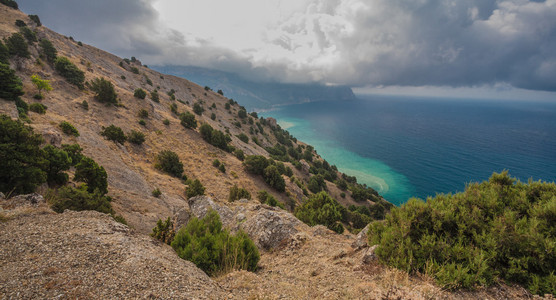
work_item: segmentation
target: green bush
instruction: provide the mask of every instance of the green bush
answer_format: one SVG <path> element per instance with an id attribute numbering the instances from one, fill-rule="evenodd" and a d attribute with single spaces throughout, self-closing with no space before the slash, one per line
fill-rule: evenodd
<path id="1" fill-rule="evenodd" d="M 227 173 L 226 172 L 225 164 L 222 163 L 218 168 L 219 171 L 223 173 Z"/>
<path id="2" fill-rule="evenodd" d="M 153 90 L 150 94 L 150 96 L 152 100 L 153 101 L 157 103 L 159 103 L 160 102 L 159 98 L 159 94 L 158 94 L 157 90 Z"/>
<path id="3" fill-rule="evenodd" d="M 83 100 L 82 104 L 81 102 L 81 107 L 86 110 L 90 109 L 89 108 L 88 102 L 85 100 Z"/>
<path id="4" fill-rule="evenodd" d="M 265 169 L 268 167 L 269 163 L 267 159 L 263 156 L 259 155 L 248 155 L 245 159 L 243 163 L 244 166 L 247 171 L 253 174 L 262 175 L 263 175 Z"/>
<path id="5" fill-rule="evenodd" d="M 277 206 L 283 209 L 285 209 L 285 206 L 281 203 L 279 202 L 269 193 L 266 191 L 262 190 L 257 193 L 257 199 L 258 199 L 260 203 L 269 205 L 270 206 L 275 207 Z"/>
<path id="6" fill-rule="evenodd" d="M 19 121 L 15 121 L 3 114 L 0 117 L 0 171 L 0 192 L 7 194 L 14 193 L 16 194 L 33 192 L 38 186 L 46 181 L 47 175 L 43 167 L 46 162 L 43 151 L 39 148 L 43 141 L 41 135 L 33 133 L 33 129 L 24 125 Z"/>
<path id="7" fill-rule="evenodd" d="M 121 128 L 114 125 L 111 125 L 107 127 L 103 127 L 103 131 L 100 132 L 100 134 L 109 140 L 122 144 L 128 139 Z"/>
<path id="8" fill-rule="evenodd" d="M 7 46 L 10 55 L 13 56 L 17 56 L 25 58 L 29 58 L 30 57 L 30 53 L 28 49 L 28 45 L 23 35 L 19 33 L 13 33 L 11 36 L 6 39 L 5 40 L 6 48 Z"/>
<path id="9" fill-rule="evenodd" d="M 246 189 L 242 188 L 240 188 L 236 185 L 235 185 L 230 188 L 229 197 L 228 199 L 230 203 L 231 202 L 241 199 L 251 199 L 251 195 Z"/>
<path id="10" fill-rule="evenodd" d="M 15 21 L 15 25 L 18 27 L 24 27 L 28 25 L 22 20 L 18 19 Z"/>
<path id="11" fill-rule="evenodd" d="M 38 15 L 28 15 L 29 18 L 38 26 L 42 26 L 42 24 Z"/>
<path id="12" fill-rule="evenodd" d="M 311 192 L 316 194 L 317 193 L 321 191 L 326 189 L 326 184 L 323 176 L 319 174 L 319 175 L 312 176 L 309 180 L 307 187 Z"/>
<path id="13" fill-rule="evenodd" d="M 4 44 L 0 39 L 0 63 L 7 64 L 9 65 L 9 60 L 10 56 L 8 48 L 4 45 Z"/>
<path id="14" fill-rule="evenodd" d="M 243 150 L 239 149 L 237 149 L 234 151 L 234 155 L 241 161 L 242 161 L 246 158 L 245 157 Z"/>
<path id="15" fill-rule="evenodd" d="M 145 143 L 145 135 L 141 132 L 133 130 L 128 134 L 127 140 L 128 138 L 128 141 L 134 144 L 141 145 L 144 141 Z"/>
<path id="16" fill-rule="evenodd" d="M 62 185 L 66 183 L 69 179 L 69 175 L 62 171 L 68 170 L 72 165 L 72 160 L 68 153 L 51 145 L 46 145 L 43 149 L 47 162 L 44 168 L 47 174 L 47 181 L 49 185 Z"/>
<path id="17" fill-rule="evenodd" d="M 241 119 L 243 119 L 247 117 L 247 113 L 245 109 L 240 109 L 238 112 L 238 117 Z"/>
<path id="18" fill-rule="evenodd" d="M 48 40 L 44 38 L 40 40 L 39 45 L 41 49 L 42 52 L 46 58 L 48 62 L 52 63 L 56 61 L 57 55 L 57 51 L 53 44 Z"/>
<path id="19" fill-rule="evenodd" d="M 527 184 L 522 183 L 509 176 L 506 171 L 500 174 L 494 173 L 487 182 L 469 184 L 462 193 L 446 195 L 442 194 L 424 201 L 413 198 L 399 208 L 392 209 L 384 222 L 372 222 L 369 231 L 369 244 L 378 245 L 376 253 L 380 260 L 389 265 L 412 273 L 417 272 L 428 274 L 436 279 L 438 283 L 448 289 L 469 288 L 478 285 L 490 285 L 496 283 L 499 278 L 511 282 L 521 284 L 534 294 L 556 294 L 556 277 L 554 272 L 556 259 L 556 185 L 552 183 L 544 183 L 531 181 Z"/>
<path id="20" fill-rule="evenodd" d="M 157 198 L 161 196 L 162 193 L 161 192 L 159 188 L 156 188 L 156 189 L 152 191 L 152 196 Z"/>
<path id="21" fill-rule="evenodd" d="M 183 175 L 183 165 L 180 161 L 178 156 L 176 153 L 169 150 L 163 150 L 157 155 L 156 160 L 157 161 L 155 165 L 156 168 L 165 172 L 174 177 L 179 178 Z"/>
<path id="22" fill-rule="evenodd" d="M 5 5 L 14 9 L 18 9 L 18 5 L 16 1 L 12 0 L 0 0 L 0 4 L 1 3 Z"/>
<path id="23" fill-rule="evenodd" d="M 68 58 L 60 56 L 56 58 L 54 64 L 56 71 L 70 83 L 82 89 L 84 84 L 85 78 L 84 72 L 79 69 L 76 65 L 71 62 Z"/>
<path id="24" fill-rule="evenodd" d="M 104 168 L 96 163 L 93 159 L 85 156 L 83 156 L 81 160 L 75 165 L 75 169 L 74 180 L 84 182 L 87 186 L 87 190 L 91 193 L 98 193 L 102 196 L 108 192 L 107 174 Z"/>
<path id="25" fill-rule="evenodd" d="M 211 113 L 211 117 L 210 115 L 211 120 L 216 120 L 216 114 L 215 113 Z"/>
<path id="26" fill-rule="evenodd" d="M 215 159 L 212 164 L 214 167 L 218 168 L 220 166 L 221 162 L 217 159 Z"/>
<path id="27" fill-rule="evenodd" d="M 95 99 L 102 103 L 117 104 L 117 95 L 115 91 L 114 86 L 110 81 L 102 77 L 100 78 L 95 78 L 91 83 L 91 90 L 95 92 Z"/>
<path id="28" fill-rule="evenodd" d="M 135 74 L 139 74 L 139 69 L 136 67 L 131 67 L 130 70 L 131 68 L 131 72 Z"/>
<path id="29" fill-rule="evenodd" d="M 143 118 L 148 118 L 148 114 L 149 115 L 147 110 L 143 109 L 140 109 L 138 113 L 138 117 Z"/>
<path id="30" fill-rule="evenodd" d="M 321 224 L 338 233 L 343 233 L 344 229 L 340 222 L 342 219 L 342 215 L 343 207 L 334 199 L 325 192 L 321 192 L 313 195 L 302 205 L 297 207 L 295 211 L 295 215 L 298 219 L 311 226 Z"/>
<path id="31" fill-rule="evenodd" d="M 13 101 L 17 100 L 20 96 L 24 94 L 21 79 L 16 75 L 14 70 L 10 69 L 9 64 L 0 63 L 0 98 Z"/>
<path id="32" fill-rule="evenodd" d="M 195 179 L 195 180 L 191 182 L 186 190 L 186 194 L 188 198 L 204 195 L 205 189 L 205 188 L 202 184 L 198 179 Z"/>
<path id="33" fill-rule="evenodd" d="M 210 144 L 228 152 L 231 151 L 229 147 L 228 142 L 230 142 L 230 137 L 225 135 L 224 133 L 219 130 L 214 130 L 211 126 L 207 124 L 200 125 L 200 133 L 203 139 Z"/>
<path id="34" fill-rule="evenodd" d="M 237 135 L 238 138 L 245 143 L 249 143 L 249 138 L 246 134 L 242 133 L 238 134 L 240 135 Z"/>
<path id="35" fill-rule="evenodd" d="M 170 121 L 168 119 L 164 119 L 163 122 L 163 124 L 167 126 L 170 125 Z"/>
<path id="36" fill-rule="evenodd" d="M 65 134 L 70 135 L 77 137 L 80 135 L 77 129 L 70 123 L 66 121 L 62 121 L 59 125 L 59 126 Z"/>
<path id="37" fill-rule="evenodd" d="M 111 198 L 100 193 L 96 192 L 88 192 L 87 185 L 83 185 L 77 188 L 66 186 L 59 188 L 51 200 L 51 208 L 56 212 L 61 213 L 67 209 L 76 211 L 91 210 L 109 214 L 114 214 L 111 204 Z"/>
<path id="38" fill-rule="evenodd" d="M 195 116 L 189 112 L 185 112 L 179 115 L 180 120 L 180 124 L 184 127 L 190 129 L 195 129 L 197 126 L 197 122 Z"/>
<path id="39" fill-rule="evenodd" d="M 138 124 L 143 125 L 141 126 L 146 126 L 146 121 L 144 119 L 140 119 L 138 122 Z"/>
<path id="40" fill-rule="evenodd" d="M 194 113 L 200 116 L 204 112 L 204 108 L 202 107 L 200 103 L 196 102 L 195 104 L 194 102 L 193 109 Z"/>
<path id="41" fill-rule="evenodd" d="M 286 187 L 285 181 L 278 170 L 276 166 L 272 165 L 266 167 L 263 172 L 263 177 L 265 181 L 267 184 L 275 189 L 280 192 L 284 192 L 285 190 L 285 185 Z"/>
<path id="42" fill-rule="evenodd" d="M 138 89 L 135 89 L 134 93 L 134 97 L 138 98 L 139 99 L 145 99 L 147 94 L 146 91 L 140 88 L 136 88 Z"/>
<path id="43" fill-rule="evenodd" d="M 68 155 L 71 159 L 71 163 L 73 167 L 74 166 L 80 162 L 83 157 L 82 153 L 83 149 L 78 145 L 80 144 L 62 144 L 61 147 Z"/>
<path id="44" fill-rule="evenodd" d="M 33 30 L 28 27 L 22 27 L 20 30 L 21 33 L 27 40 L 28 41 L 32 43 L 37 42 L 37 38 L 36 34 Z"/>
<path id="45" fill-rule="evenodd" d="M 181 258 L 192 262 L 209 275 L 216 275 L 228 272 L 235 269 L 242 269 L 250 271 L 256 270 L 260 255 L 257 248 L 249 237 L 241 229 L 236 235 L 232 235 L 226 230 L 222 230 L 222 224 L 219 216 L 216 212 L 211 210 L 203 219 L 192 218 L 187 225 L 178 231 L 171 245 Z"/>
<path id="46" fill-rule="evenodd" d="M 152 231 L 151 236 L 169 245 L 170 245 L 174 239 L 175 235 L 174 227 L 170 217 L 169 217 L 164 221 L 163 222 L 160 218 L 157 222 L 156 228 L 155 226 Z"/>

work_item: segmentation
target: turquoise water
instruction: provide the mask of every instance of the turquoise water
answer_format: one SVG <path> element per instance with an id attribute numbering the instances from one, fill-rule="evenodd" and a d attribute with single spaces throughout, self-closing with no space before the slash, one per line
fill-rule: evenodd
<path id="1" fill-rule="evenodd" d="M 358 177 L 358 181 L 374 188 L 388 200 L 396 204 L 404 203 L 412 196 L 423 198 L 440 193 L 463 191 L 466 183 L 488 179 L 492 173 L 508 169 L 511 175 L 525 181 L 529 178 L 556 181 L 556 104 L 539 102 L 508 102 L 487 100 L 481 101 L 464 99 L 456 100 L 383 96 L 369 96 L 355 101 L 343 102 L 317 102 L 286 106 L 260 115 L 276 118 L 281 126 L 300 140 L 314 146 L 318 153 L 344 173 Z"/>

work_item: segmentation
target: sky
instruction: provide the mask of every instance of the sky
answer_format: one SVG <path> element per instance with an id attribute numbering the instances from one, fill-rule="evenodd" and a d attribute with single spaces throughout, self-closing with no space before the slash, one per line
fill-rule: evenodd
<path id="1" fill-rule="evenodd" d="M 362 92 L 413 91 L 488 91 L 501 91 L 509 95 L 515 92 L 556 99 L 556 0 L 270 0 L 94 0 L 18 0 L 19 8 L 26 13 L 39 15 L 43 24 L 60 33 L 123 57 L 135 56 L 148 65 L 192 65 L 237 73 L 248 79 L 300 83 L 314 82 L 333 85 L 348 85 Z"/>

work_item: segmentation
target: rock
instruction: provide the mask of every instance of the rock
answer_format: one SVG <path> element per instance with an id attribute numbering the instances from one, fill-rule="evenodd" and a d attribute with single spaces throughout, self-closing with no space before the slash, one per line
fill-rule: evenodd
<path id="1" fill-rule="evenodd" d="M 239 223 L 245 220 L 246 218 L 246 216 L 242 213 L 240 213 L 236 215 L 236 221 Z"/>
<path id="2" fill-rule="evenodd" d="M 7 204 L 11 207 L 19 207 L 28 205 L 37 206 L 43 203 L 47 203 L 42 195 L 35 193 L 31 193 L 33 194 L 22 195 L 18 195 L 11 198 L 7 200 L 9 204 Z"/>
<path id="3" fill-rule="evenodd" d="M 310 166 L 306 161 L 302 159 L 301 161 L 300 159 L 300 163 L 302 166 L 302 170 L 305 172 L 309 172 L 310 168 Z"/>
<path id="4" fill-rule="evenodd" d="M 375 253 L 375 250 L 378 245 L 373 245 L 375 246 L 370 247 L 366 250 L 365 251 L 362 257 L 362 261 L 364 264 L 368 264 L 372 262 L 373 260 L 377 259 L 377 257 Z"/>
<path id="5" fill-rule="evenodd" d="M 368 242 L 367 244 L 368 238 L 367 233 L 369 229 L 370 224 L 367 225 L 367 226 L 362 229 L 356 237 L 356 239 L 352 244 L 351 246 L 356 250 L 362 249 L 363 248 L 368 247 Z"/>
<path id="6" fill-rule="evenodd" d="M 325 226 L 321 225 L 317 225 L 312 227 L 313 229 L 313 236 L 324 236 L 329 234 L 333 234 L 333 232 Z"/>
<path id="7" fill-rule="evenodd" d="M 240 225 L 240 228 L 244 230 L 251 238 L 258 247 L 264 249 L 271 249 L 276 247 L 285 240 L 291 239 L 298 231 L 295 227 L 300 224 L 300 221 L 288 213 L 272 211 L 259 205 L 256 206 L 257 212 Z"/>
<path id="8" fill-rule="evenodd" d="M 266 119 L 268 123 L 271 127 L 276 128 L 277 126 L 277 120 L 271 117 L 270 117 L 266 118 Z"/>
<path id="9" fill-rule="evenodd" d="M 186 225 L 190 219 L 191 215 L 189 211 L 185 208 L 181 208 L 176 212 L 172 218 L 175 232 L 177 232 L 181 227 Z"/>
<path id="10" fill-rule="evenodd" d="M 42 134 L 46 142 L 54 146 L 59 147 L 61 146 L 62 139 L 62 135 L 57 131 L 52 128 L 47 128 Z"/>
<path id="11" fill-rule="evenodd" d="M 216 211 L 219 215 L 222 223 L 225 227 L 233 228 L 236 224 L 233 212 L 227 207 L 216 204 L 210 197 L 206 196 L 197 196 L 189 199 L 188 202 L 192 215 L 198 218 L 203 218 L 211 209 Z"/>

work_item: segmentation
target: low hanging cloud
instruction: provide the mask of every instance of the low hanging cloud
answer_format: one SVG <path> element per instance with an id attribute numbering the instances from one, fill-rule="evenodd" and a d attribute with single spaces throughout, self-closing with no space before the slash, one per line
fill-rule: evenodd
<path id="1" fill-rule="evenodd" d="M 165 25 L 149 0 L 89 1 L 55 0 L 46 1 L 19 0 L 20 6 L 25 12 L 38 14 L 47 26 L 122 56 L 135 56 L 150 64 L 192 65 L 215 68 L 238 73 L 249 78 L 290 82 L 316 82 L 362 86 L 449 86 L 458 87 L 492 85 L 503 83 L 526 89 L 556 91 L 556 0 L 537 1 L 513 0 L 306 0 L 305 9 L 285 15 L 277 22 L 261 31 L 262 43 L 253 48 L 248 45 L 242 50 L 232 50 L 190 33 L 173 30 Z"/>

